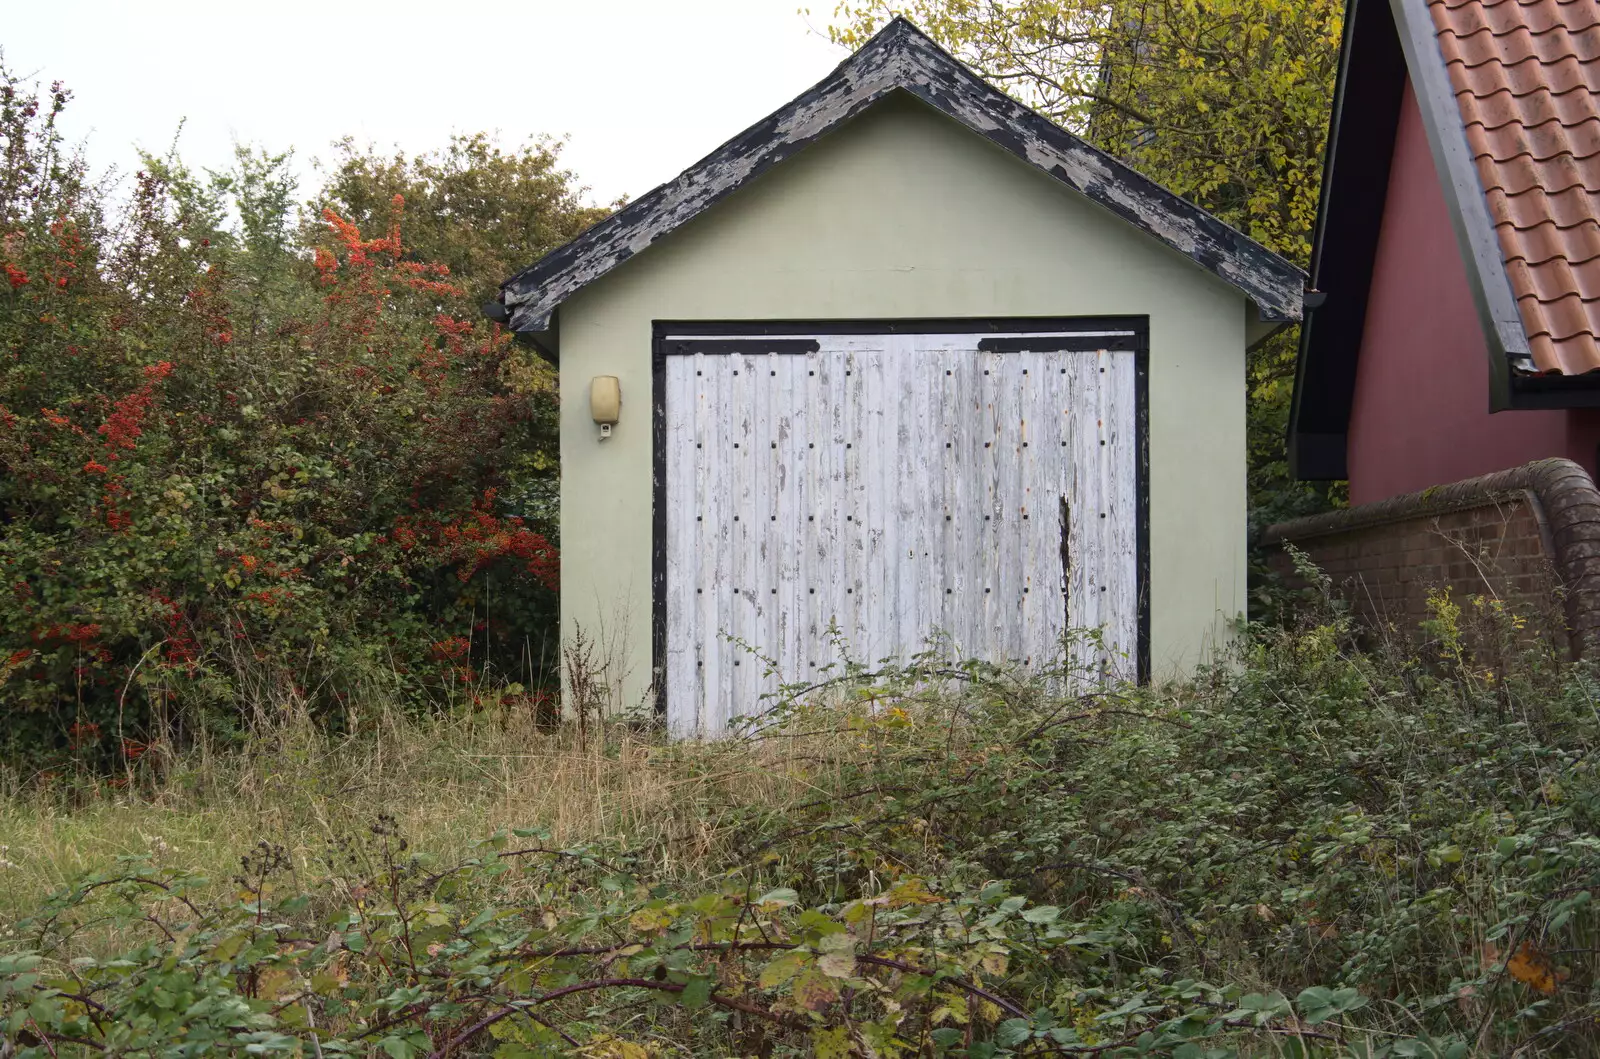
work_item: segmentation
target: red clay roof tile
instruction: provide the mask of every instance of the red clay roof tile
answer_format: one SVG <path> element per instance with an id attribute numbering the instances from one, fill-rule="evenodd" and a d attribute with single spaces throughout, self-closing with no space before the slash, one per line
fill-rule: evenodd
<path id="1" fill-rule="evenodd" d="M 1595 0 L 1426 0 L 1493 220 L 1536 369 L 1544 373 L 1576 374 L 1600 370 L 1600 3 Z"/>
<path id="2" fill-rule="evenodd" d="M 1518 194 L 1512 194 L 1502 187 L 1489 188 L 1488 201 L 1490 214 L 1496 224 L 1510 224 L 1519 228 L 1527 228 L 1548 221 L 1561 228 L 1568 228 L 1595 220 L 1593 198 L 1580 187 L 1573 186 L 1558 192 L 1551 193 L 1536 187 Z"/>

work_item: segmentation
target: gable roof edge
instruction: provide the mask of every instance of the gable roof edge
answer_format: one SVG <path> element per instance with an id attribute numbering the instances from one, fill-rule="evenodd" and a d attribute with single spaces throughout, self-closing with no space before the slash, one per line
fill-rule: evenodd
<path id="1" fill-rule="evenodd" d="M 1504 257 L 1450 77 L 1426 0 L 1390 0 L 1396 28 L 1422 116 L 1424 129 L 1452 221 L 1490 356 L 1491 399 L 1494 411 L 1510 406 L 1510 366 L 1532 363 L 1520 314 L 1505 266 Z"/>
<path id="2" fill-rule="evenodd" d="M 547 331 L 555 309 L 567 298 L 833 129 L 854 118 L 893 91 L 905 91 L 1064 184 L 1195 262 L 1247 296 L 1265 321 L 1295 321 L 1301 318 L 1305 274 L 1290 262 L 989 85 L 902 17 L 895 19 L 815 86 L 682 172 L 506 281 L 500 293 L 515 331 Z"/>
<path id="3" fill-rule="evenodd" d="M 1287 435 L 1287 454 L 1292 476 L 1299 480 L 1340 480 L 1347 476 L 1346 445 L 1358 350 L 1371 289 L 1370 276 L 1379 240 L 1406 72 L 1388 0 L 1346 0 L 1337 76 L 1331 104 L 1311 262 L 1311 283 L 1315 293 L 1302 323 Z"/>

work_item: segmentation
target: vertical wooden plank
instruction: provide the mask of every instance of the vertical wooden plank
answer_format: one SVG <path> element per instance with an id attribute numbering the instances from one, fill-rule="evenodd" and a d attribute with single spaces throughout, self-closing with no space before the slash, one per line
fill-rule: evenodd
<path id="1" fill-rule="evenodd" d="M 917 603 L 913 626 L 917 651 L 934 643 L 942 626 L 942 572 L 939 561 L 942 512 L 941 451 L 937 449 L 939 431 L 936 401 L 942 385 L 941 355 L 935 350 L 916 350 L 912 338 L 906 337 L 909 354 L 914 357 L 919 381 L 916 407 L 910 424 L 908 447 L 911 457 L 917 464 L 921 486 L 910 498 L 916 517 L 914 548 L 916 554 L 913 582 Z"/>
<path id="2" fill-rule="evenodd" d="M 856 614 L 854 610 L 854 591 L 861 561 L 853 537 L 845 535 L 845 514 L 854 500 L 856 482 L 850 464 L 851 453 L 845 447 L 846 437 L 850 437 L 859 403 L 854 400 L 855 375 L 846 373 L 854 362 L 854 353 L 847 349 L 840 349 L 829 361 L 829 372 L 833 377 L 828 390 L 834 397 L 834 428 L 829 438 L 829 454 L 836 485 L 829 495 L 829 513 L 826 520 L 834 543 L 835 582 L 834 599 L 843 651 L 854 657 L 859 646 L 856 642 Z"/>
<path id="3" fill-rule="evenodd" d="M 1055 404 L 1064 365 L 1061 351 L 1038 355 L 1036 385 L 1031 389 L 1030 432 L 1031 517 L 1034 525 L 1030 605 L 1030 620 L 1040 627 L 1035 639 L 1047 665 L 1055 666 L 1061 662 L 1060 640 L 1065 627 L 1065 585 L 1062 550 L 1062 498 L 1065 494 L 1064 465 L 1060 447 L 1062 419 Z"/>
<path id="4" fill-rule="evenodd" d="M 891 335 L 886 356 L 884 385 L 886 441 L 886 484 L 893 508 L 886 536 L 890 579 L 894 585 L 894 603 L 885 620 L 895 653 L 904 660 L 916 651 L 926 630 L 922 628 L 921 550 L 919 532 L 926 516 L 922 505 L 928 489 L 926 452 L 917 448 L 915 440 L 917 422 L 922 415 L 926 383 L 924 367 L 914 349 L 913 336 Z"/>
<path id="5" fill-rule="evenodd" d="M 931 421 L 927 443 L 934 463 L 938 503 L 934 517 L 939 521 L 930 535 L 930 545 L 937 555 L 932 567 L 935 584 L 934 612 L 951 662 L 959 659 L 956 623 L 959 605 L 955 592 L 954 578 L 958 567 L 955 516 L 956 504 L 953 439 L 953 423 L 958 411 L 952 352 L 946 348 L 935 355 L 927 413 Z"/>
<path id="6" fill-rule="evenodd" d="M 696 735 L 705 731 L 711 705 L 720 695 L 725 676 L 716 642 L 729 587 L 727 561 L 722 515 L 717 495 L 725 493 L 726 461 L 721 458 L 720 439 L 726 422 L 718 366 L 713 359 L 697 354 L 694 359 L 701 404 L 701 420 L 697 432 L 697 490 L 698 540 L 703 551 L 702 570 L 703 591 L 697 594 L 700 609 L 695 632 L 701 657 L 700 678 L 701 692 L 692 718 L 685 716 L 685 724 L 692 724 Z"/>
<path id="7" fill-rule="evenodd" d="M 825 343 L 818 352 L 809 358 L 816 375 L 807 378 L 814 407 L 812 418 L 815 448 L 812 452 L 815 482 L 810 508 L 814 521 L 818 562 L 817 570 L 818 606 L 814 651 L 817 668 L 813 679 L 822 679 L 833 671 L 824 669 L 834 659 L 825 634 L 830 621 L 838 619 L 839 600 L 843 598 L 842 567 L 832 523 L 833 513 L 843 480 L 836 472 L 837 462 L 834 456 L 834 441 L 839 425 L 840 412 L 834 368 L 837 353 Z"/>
<path id="8" fill-rule="evenodd" d="M 722 409 L 716 403 L 716 378 L 707 371 L 707 357 L 696 353 L 692 358 L 685 358 L 687 371 L 692 372 L 695 407 L 693 496 L 686 503 L 692 509 L 697 555 L 697 576 L 693 598 L 694 616 L 687 634 L 694 639 L 695 679 L 691 710 L 682 714 L 682 722 L 692 732 L 701 729 L 709 695 L 715 694 L 715 684 L 710 678 L 715 669 L 715 637 L 719 601 L 726 587 L 721 578 L 721 548 L 716 517 L 709 504 L 715 453 L 714 440 Z"/>
<path id="9" fill-rule="evenodd" d="M 972 443 L 981 415 L 980 403 L 975 389 L 979 359 L 975 344 L 970 348 L 963 346 L 951 355 L 953 413 L 946 420 L 950 442 L 951 480 L 953 485 L 954 545 L 950 560 L 956 567 L 948 575 L 957 612 L 952 623 L 958 656 L 964 660 L 978 656 L 981 652 L 982 576 L 979 561 L 981 554 L 982 475 L 973 473 L 978 466 Z"/>
<path id="10" fill-rule="evenodd" d="M 665 412 L 662 457 L 667 485 L 664 493 L 666 508 L 663 524 L 666 532 L 666 577 L 661 589 L 665 594 L 666 621 L 665 670 L 660 676 L 670 715 L 672 699 L 682 697 L 684 660 L 688 641 L 682 638 L 685 623 L 681 603 L 692 546 L 683 534 L 681 523 L 685 491 L 671 489 L 672 482 L 681 481 L 685 429 L 684 407 L 681 401 L 682 375 L 669 359 L 662 376 L 663 392 L 659 395 Z"/>
<path id="11" fill-rule="evenodd" d="M 845 394 L 848 401 L 845 412 L 843 456 L 848 493 L 837 519 L 838 533 L 842 534 L 850 569 L 845 587 L 845 612 L 851 618 L 846 625 L 851 639 L 851 648 L 862 661 L 870 661 L 872 649 L 865 621 L 872 572 L 866 534 L 858 521 L 867 510 L 867 485 L 860 448 L 866 440 L 870 414 L 866 407 L 866 354 L 860 350 L 852 349 L 845 366 Z"/>
<path id="12" fill-rule="evenodd" d="M 1096 364 L 1097 390 L 1097 407 L 1101 422 L 1101 439 L 1106 443 L 1099 447 L 1099 483 L 1108 516 L 1101 537 L 1102 583 L 1107 590 L 1103 592 L 1101 620 L 1107 646 L 1105 663 L 1108 673 L 1122 669 L 1124 645 L 1120 643 L 1118 613 L 1119 572 L 1115 547 L 1118 526 L 1126 516 L 1115 490 L 1114 457 L 1117 447 L 1118 426 L 1111 397 L 1114 383 L 1109 373 L 1113 354 L 1097 350 Z"/>
<path id="13" fill-rule="evenodd" d="M 719 706 L 715 729 L 720 732 L 748 693 L 747 673 L 751 665 L 747 651 L 736 641 L 747 641 L 754 630 L 754 565 L 752 551 L 756 543 L 750 531 L 749 513 L 753 505 L 753 473 L 749 457 L 753 411 L 744 354 L 730 354 L 729 359 L 729 411 L 733 426 L 724 449 L 730 463 L 731 575 L 733 586 L 732 605 L 727 632 L 734 640 L 724 642 L 730 663 L 728 691 Z"/>
<path id="14" fill-rule="evenodd" d="M 777 520 L 773 525 L 779 583 L 779 614 L 780 668 L 772 688 L 805 678 L 805 661 L 801 644 L 810 608 L 800 578 L 802 564 L 805 560 L 805 524 L 800 503 L 803 492 L 803 476 L 797 473 L 804 467 L 805 453 L 803 440 L 797 447 L 796 438 L 803 435 L 806 411 L 803 385 L 797 377 L 796 366 L 804 358 L 787 354 L 774 357 L 773 380 L 781 410 L 775 419 L 775 472 L 778 490 Z"/>
<path id="15" fill-rule="evenodd" d="M 1137 576 L 1137 511 L 1136 482 L 1138 451 L 1136 428 L 1136 355 L 1128 350 L 1106 354 L 1106 401 L 1108 422 L 1114 425 L 1110 445 L 1109 488 L 1117 514 L 1112 523 L 1112 538 L 1108 543 L 1108 559 L 1112 568 L 1111 606 L 1117 642 L 1123 656 L 1120 660 L 1120 675 L 1132 679 L 1137 670 L 1138 591 Z"/>
<path id="16" fill-rule="evenodd" d="M 1003 377 L 1007 357 L 991 354 L 984 357 L 983 376 L 987 407 L 984 458 L 991 491 L 990 501 L 985 512 L 992 556 L 986 592 L 988 631 L 985 656 L 994 661 L 1003 662 L 1008 652 L 1009 615 L 1005 587 L 1007 570 L 1005 513 L 1010 499 L 1005 480 L 1007 462 L 1002 455 L 1006 396 Z"/>
<path id="17" fill-rule="evenodd" d="M 752 498 L 750 510 L 745 517 L 752 538 L 751 577 L 753 590 L 752 629 L 747 639 L 754 652 L 746 651 L 743 671 L 746 687 L 745 694 L 735 705 L 736 717 L 759 712 L 766 686 L 767 660 L 773 653 L 776 572 L 772 567 L 770 518 L 775 498 L 771 473 L 771 451 L 769 447 L 773 389 L 769 380 L 768 355 L 751 353 L 746 359 L 746 370 L 753 408 L 748 459 L 752 472 Z"/>
<path id="18" fill-rule="evenodd" d="M 1040 366 L 1044 357 L 1038 352 L 1021 352 L 1013 358 L 1019 368 L 1016 417 L 1018 431 L 1017 466 L 1018 513 L 1016 523 L 1018 531 L 1018 651 L 1026 665 L 1038 668 L 1049 662 L 1043 642 L 1049 628 L 1040 622 L 1037 610 L 1037 566 L 1040 523 L 1038 519 L 1036 500 L 1034 429 L 1036 396 L 1041 384 Z"/>
<path id="19" fill-rule="evenodd" d="M 906 335 L 890 335 L 887 339 L 879 385 L 882 414 L 880 439 L 883 492 L 883 547 L 886 599 L 881 621 L 888 653 L 903 662 L 913 649 L 905 631 L 914 617 L 915 602 L 910 577 L 911 530 L 906 479 L 915 475 L 915 468 L 907 465 L 907 434 L 915 400 L 915 367 L 905 361 Z"/>
<path id="20" fill-rule="evenodd" d="M 728 694 L 731 675 L 723 633 L 729 625 L 733 611 L 732 527 L 730 523 L 732 462 L 728 452 L 733 423 L 729 405 L 729 357 L 697 355 L 695 359 L 708 409 L 699 452 L 705 470 L 699 503 L 703 516 L 701 539 L 711 557 L 712 574 L 702 598 L 702 617 L 699 629 L 705 663 L 702 683 L 704 689 L 695 720 L 696 732 L 702 736 L 716 733 L 717 717 Z"/>
<path id="21" fill-rule="evenodd" d="M 1064 450 L 1068 455 L 1069 505 L 1072 524 L 1070 538 L 1072 581 L 1069 593 L 1071 625 L 1075 636 L 1094 625 L 1098 611 L 1098 584 L 1093 571 L 1101 511 L 1095 477 L 1090 472 L 1091 449 L 1096 444 L 1097 432 L 1091 378 L 1086 372 L 1082 354 L 1068 355 L 1065 389 L 1058 397 L 1066 425 Z M 1074 652 L 1074 663 L 1082 665 L 1083 659 L 1081 647 Z"/>
<path id="22" fill-rule="evenodd" d="M 695 661 L 693 606 L 698 575 L 698 552 L 694 519 L 694 491 L 688 484 L 692 482 L 695 466 L 694 431 L 696 426 L 693 363 L 689 357 L 669 357 L 665 365 L 663 402 L 665 419 L 664 456 L 666 475 L 665 503 L 666 555 L 665 607 L 666 613 L 665 671 L 662 676 L 669 712 L 688 710 L 692 717 Z"/>
<path id="23" fill-rule="evenodd" d="M 1097 520 L 1090 531 L 1084 535 L 1085 550 L 1084 561 L 1086 580 L 1086 627 L 1098 629 L 1104 628 L 1109 587 L 1106 580 L 1105 544 L 1107 528 L 1117 518 L 1105 491 L 1102 458 L 1108 443 L 1101 391 L 1098 354 L 1079 356 L 1078 361 L 1081 384 L 1077 402 L 1083 413 L 1081 436 L 1082 453 L 1080 470 L 1089 503 L 1084 515 L 1094 512 Z M 1108 517 L 1104 520 L 1097 519 L 1102 513 Z"/>
<path id="24" fill-rule="evenodd" d="M 1115 528 L 1122 516 L 1111 484 L 1110 467 L 1115 425 L 1108 413 L 1107 351 L 1101 350 L 1095 353 L 1094 380 L 1094 404 L 1098 425 L 1095 474 L 1101 505 L 1109 517 L 1101 522 L 1098 538 L 1097 572 L 1101 588 L 1098 626 L 1102 631 L 1106 647 L 1101 660 L 1102 672 L 1116 668 L 1116 656 L 1120 646 L 1116 641 L 1114 602 L 1116 564 L 1109 546 L 1114 539 Z"/>
<path id="25" fill-rule="evenodd" d="M 912 601 L 904 597 L 902 575 L 906 564 L 908 528 L 904 522 L 901 508 L 903 478 L 908 474 L 902 462 L 902 431 L 907 413 L 906 375 L 893 354 L 902 336 L 889 336 L 876 373 L 878 417 L 877 424 L 877 457 L 880 487 L 878 516 L 874 521 L 883 575 L 883 596 L 877 618 L 882 642 L 881 655 L 904 662 L 910 646 L 901 639 L 900 624 Z"/>
<path id="26" fill-rule="evenodd" d="M 847 523 L 847 532 L 853 532 L 861 540 L 866 562 L 864 597 L 859 603 L 863 644 L 868 662 L 875 665 L 888 651 L 882 623 L 888 608 L 888 565 L 884 553 L 883 526 L 890 520 L 885 510 L 885 462 L 883 446 L 884 398 L 882 385 L 883 355 L 878 349 L 863 353 L 859 360 L 862 430 L 854 446 L 864 487 L 861 507 L 854 514 L 855 523 Z"/>
<path id="27" fill-rule="evenodd" d="M 858 563 L 851 538 L 845 535 L 843 518 L 851 503 L 855 482 L 851 475 L 844 445 L 855 408 L 850 391 L 856 376 L 845 374 L 853 360 L 852 352 L 842 348 L 830 356 L 826 366 L 832 418 L 828 448 L 830 487 L 826 519 L 832 552 L 833 592 L 834 609 L 840 633 L 837 651 L 855 653 L 855 622 L 854 607 L 855 580 Z M 835 655 L 841 663 L 845 660 L 842 652 Z"/>
<path id="28" fill-rule="evenodd" d="M 983 571 L 981 583 L 983 623 L 981 650 L 983 658 L 998 662 L 1004 654 L 1003 624 L 998 594 L 1001 569 L 1000 544 L 996 519 L 1002 500 L 999 478 L 1000 468 L 996 446 L 998 438 L 998 378 L 995 374 L 1001 357 L 992 353 L 980 353 L 978 357 L 978 374 L 976 378 L 981 396 L 982 408 L 978 434 L 974 437 L 974 451 L 979 455 L 974 465 L 979 468 L 983 491 L 983 501 L 980 515 L 982 532 L 980 557 Z"/>
<path id="29" fill-rule="evenodd" d="M 997 657 L 1010 662 L 1019 662 L 1022 656 L 1021 602 L 1022 598 L 1020 571 L 1022 530 L 1019 461 L 1021 455 L 1018 398 L 1022 376 L 1019 356 L 1015 353 L 1000 356 L 995 369 L 996 387 L 996 436 L 994 443 L 999 499 L 995 518 L 999 544 L 999 575 L 995 594 L 998 598 L 999 640 Z"/>
<path id="30" fill-rule="evenodd" d="M 772 389 L 768 376 L 767 355 L 751 354 L 746 357 L 743 375 L 749 388 L 752 410 L 748 449 L 745 457 L 751 469 L 752 486 L 750 507 L 744 518 L 751 541 L 751 624 L 747 642 L 754 651 L 746 650 L 742 669 L 745 686 L 744 693 L 735 706 L 735 714 L 739 716 L 759 711 L 765 689 L 767 661 L 773 650 L 773 639 L 776 578 L 770 549 L 771 527 L 770 517 L 774 500 L 769 443 L 772 409 Z"/>
<path id="31" fill-rule="evenodd" d="M 842 482 L 835 472 L 834 441 L 839 425 L 839 410 L 833 365 L 838 355 L 829 347 L 824 346 L 816 353 L 808 356 L 808 393 L 813 406 L 812 425 L 813 436 L 808 442 L 813 470 L 813 486 L 808 512 L 812 520 L 817 560 L 814 577 L 818 589 L 813 654 L 816 665 L 811 680 L 823 679 L 833 658 L 826 631 L 839 612 L 839 600 L 843 594 L 842 572 L 831 517 Z"/>
<path id="32" fill-rule="evenodd" d="M 692 404 L 678 413 L 689 419 L 690 425 L 685 443 L 689 476 L 678 480 L 677 490 L 689 494 L 676 501 L 684 508 L 683 521 L 694 554 L 692 580 L 682 586 L 685 630 L 679 634 L 689 639 L 682 693 L 687 696 L 687 709 L 680 715 L 691 729 L 697 727 L 705 696 L 705 650 L 704 601 L 714 568 L 714 551 L 708 547 L 708 526 L 705 520 L 703 483 L 706 473 L 705 431 L 712 413 L 702 366 L 703 356 L 698 354 L 691 357 L 680 357 L 687 395 Z M 669 496 L 674 488 L 669 478 Z M 672 635 L 669 622 L 669 640 Z"/>
<path id="33" fill-rule="evenodd" d="M 967 402 L 968 369 L 973 353 L 963 348 L 947 351 L 944 366 L 945 371 L 940 424 L 943 435 L 941 455 L 945 463 L 946 521 L 944 580 L 950 592 L 946 595 L 945 620 L 950 635 L 952 654 L 961 661 L 970 655 L 967 617 L 971 609 L 969 574 L 970 529 L 966 484 L 970 476 L 966 469 L 966 452 L 962 441 L 965 431 L 964 424 L 972 418 Z"/>
<path id="34" fill-rule="evenodd" d="M 943 606 L 942 538 L 943 484 L 939 402 L 943 381 L 943 355 L 938 350 L 914 351 L 922 382 L 919 394 L 919 406 L 914 420 L 911 446 L 920 463 L 923 488 L 914 498 L 918 511 L 917 544 L 917 585 L 920 591 L 917 627 L 918 640 L 930 646 L 944 642 L 942 614 Z"/>
<path id="35" fill-rule="evenodd" d="M 808 684 L 816 682 L 822 659 L 821 629 L 825 627 L 826 593 L 817 590 L 822 586 L 826 558 L 823 553 L 816 511 L 821 483 L 821 465 L 816 444 L 827 415 L 821 400 L 815 364 L 821 353 L 809 353 L 795 358 L 795 388 L 804 414 L 795 417 L 793 450 L 797 467 L 796 517 L 800 537 L 800 560 L 796 572 L 796 595 L 805 610 L 805 619 L 798 643 L 800 673 L 795 678 Z"/>

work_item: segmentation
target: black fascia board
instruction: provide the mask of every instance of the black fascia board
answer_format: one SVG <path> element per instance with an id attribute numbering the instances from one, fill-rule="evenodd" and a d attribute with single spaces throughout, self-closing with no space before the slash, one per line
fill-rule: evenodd
<path id="1" fill-rule="evenodd" d="M 902 17 L 897 17 L 821 82 L 695 164 L 503 283 L 501 296 L 516 331 L 541 331 L 561 302 L 746 184 L 891 94 L 904 91 L 1056 179 L 1197 263 L 1248 296 L 1265 322 L 1299 321 L 1305 276 L 1295 265 L 989 85 Z"/>
<path id="2" fill-rule="evenodd" d="M 1288 451 L 1291 473 L 1299 480 L 1337 480 L 1347 478 L 1347 438 L 1360 348 L 1384 208 L 1406 74 L 1405 62 L 1387 0 L 1349 0 L 1324 162 L 1324 174 L 1313 246 L 1311 285 L 1325 300 L 1307 311 L 1302 324 L 1289 426 Z"/>

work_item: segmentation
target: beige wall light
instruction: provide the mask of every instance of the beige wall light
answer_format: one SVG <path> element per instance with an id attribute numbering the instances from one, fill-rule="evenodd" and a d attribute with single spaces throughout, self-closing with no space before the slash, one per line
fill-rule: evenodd
<path id="1" fill-rule="evenodd" d="M 611 437 L 612 430 L 619 420 L 622 401 L 618 377 L 609 375 L 593 376 L 590 389 L 591 416 L 600 429 L 601 440 Z"/>

